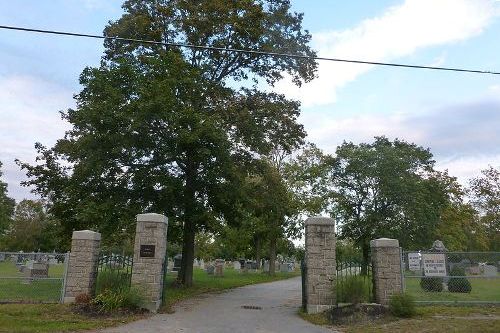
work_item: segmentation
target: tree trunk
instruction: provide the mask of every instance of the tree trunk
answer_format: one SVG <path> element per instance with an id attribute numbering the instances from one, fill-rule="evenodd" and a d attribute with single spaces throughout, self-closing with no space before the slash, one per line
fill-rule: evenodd
<path id="1" fill-rule="evenodd" d="M 261 267 L 261 247 L 261 239 L 258 235 L 255 242 L 256 252 L 255 256 L 257 264 L 257 269 L 259 270 Z"/>
<path id="2" fill-rule="evenodd" d="M 195 190 L 196 166 L 189 161 L 191 160 L 188 155 L 186 166 L 186 179 L 184 205 L 185 203 L 184 212 L 183 245 L 181 266 L 177 280 L 186 287 L 191 287 L 193 283 L 193 267 L 195 247 L 195 235 L 196 231 L 195 224 L 195 207 L 196 203 Z"/>
<path id="3" fill-rule="evenodd" d="M 192 221 L 186 220 L 184 225 L 183 234 L 183 245 L 181 266 L 178 279 L 181 284 L 186 287 L 191 287 L 193 283 L 193 270 L 194 254 L 195 236 L 195 232 Z"/>
<path id="4" fill-rule="evenodd" d="M 270 240 L 270 251 L 269 270 L 269 274 L 271 275 L 275 275 L 276 268 L 275 264 L 276 258 L 276 245 L 277 241 L 275 236 L 272 236 Z"/>
<path id="5" fill-rule="evenodd" d="M 370 264 L 370 249 L 369 242 L 363 240 L 362 245 L 362 254 L 363 256 L 361 268 L 361 275 L 365 275 L 364 276 L 368 275 L 368 267 Z"/>

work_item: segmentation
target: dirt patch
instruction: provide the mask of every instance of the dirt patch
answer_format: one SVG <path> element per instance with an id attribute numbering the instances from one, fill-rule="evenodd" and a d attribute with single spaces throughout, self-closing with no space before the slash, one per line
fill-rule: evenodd
<path id="1" fill-rule="evenodd" d="M 388 312 L 387 308 L 379 304 L 351 304 L 347 305 L 336 307 L 330 310 L 326 313 L 329 320 L 332 324 L 337 325 L 346 325 L 363 323 L 368 322 L 372 322 L 376 320 L 384 317 Z"/>
<path id="2" fill-rule="evenodd" d="M 109 318 L 119 318 L 133 316 L 131 315 L 145 317 L 150 313 L 147 309 L 139 309 L 135 310 L 119 309 L 115 311 L 111 312 L 104 312 L 99 310 L 99 308 L 88 303 L 84 304 L 73 303 L 71 307 L 72 312 L 76 314 L 82 315 L 88 318 L 106 319 Z"/>

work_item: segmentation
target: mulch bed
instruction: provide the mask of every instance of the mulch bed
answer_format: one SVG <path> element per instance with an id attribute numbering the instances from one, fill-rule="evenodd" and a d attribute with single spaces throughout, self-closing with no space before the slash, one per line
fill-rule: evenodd
<path id="1" fill-rule="evenodd" d="M 327 316 L 331 323 L 335 325 L 347 325 L 356 323 L 367 322 L 371 322 L 378 319 L 383 318 L 388 312 L 387 308 L 379 304 L 367 303 L 361 304 L 347 304 L 342 306 L 336 307 L 332 309 L 327 312 Z"/>

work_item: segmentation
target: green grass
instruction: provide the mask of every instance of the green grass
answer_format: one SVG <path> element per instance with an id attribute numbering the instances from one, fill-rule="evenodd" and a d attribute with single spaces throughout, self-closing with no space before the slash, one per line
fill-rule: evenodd
<path id="1" fill-rule="evenodd" d="M 204 270 L 194 268 L 193 284 L 192 288 L 175 287 L 174 284 L 176 278 L 176 274 L 168 274 L 167 277 L 165 292 L 165 301 L 161 311 L 167 312 L 171 312 L 174 304 L 182 300 L 207 292 L 215 292 L 242 286 L 253 284 L 269 282 L 285 279 L 300 275 L 300 271 L 288 273 L 277 272 L 275 276 L 271 276 L 265 273 L 257 272 L 242 273 L 230 268 L 225 268 L 223 277 L 216 277 L 212 275 L 208 275 Z"/>
<path id="2" fill-rule="evenodd" d="M 73 313 L 68 305 L 54 304 L 0 304 L 0 332 L 19 333 L 67 332 L 72 332 L 82 330 L 98 329 L 117 325 L 139 319 L 144 316 L 136 315 L 118 315 L 111 317 L 105 317 L 91 318 Z"/>
<path id="3" fill-rule="evenodd" d="M 49 268 L 49 278 L 54 278 L 57 280 L 33 280 L 28 284 L 24 282 L 24 275 L 19 271 L 14 263 L 8 262 L 0 262 L 0 302 L 58 302 L 60 298 L 62 285 L 62 279 L 64 272 L 64 264 L 52 265 Z"/>
<path id="4" fill-rule="evenodd" d="M 415 301 L 434 301 L 457 302 L 472 302 L 476 301 L 491 302 L 500 302 L 500 278 L 493 279 L 481 278 L 469 278 L 472 288 L 471 293 L 456 293 L 444 291 L 440 292 L 425 292 L 420 286 L 420 278 L 405 277 L 406 290 L 404 290 L 415 298 Z"/>
<path id="5" fill-rule="evenodd" d="M 396 332 L 406 333 L 419 332 L 433 333 L 452 332 L 457 333 L 480 332 L 500 332 L 500 307 L 490 306 L 423 306 L 417 308 L 417 314 L 414 318 L 408 319 L 399 319 L 389 315 L 380 319 L 367 322 L 359 322 L 355 324 L 346 326 L 332 326 L 324 313 L 316 314 L 308 314 L 301 312 L 298 313 L 303 319 L 317 325 L 326 325 L 334 328 L 334 330 L 346 333 L 359 333 L 370 332 L 375 333 Z"/>

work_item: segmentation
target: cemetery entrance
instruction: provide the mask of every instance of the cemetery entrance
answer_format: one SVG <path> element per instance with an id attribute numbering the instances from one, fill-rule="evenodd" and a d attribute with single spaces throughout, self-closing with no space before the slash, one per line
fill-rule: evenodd
<path id="1" fill-rule="evenodd" d="M 12 252 L 0 252 L 0 303 L 58 303 L 62 301 L 67 264 L 69 255 L 65 253 L 34 253 Z"/>
<path id="2" fill-rule="evenodd" d="M 500 277 L 499 273 L 500 257 L 500 252 L 460 252 L 438 251 L 404 251 L 402 255 L 402 265 L 403 286 L 405 291 L 413 296 L 418 303 L 489 304 L 500 304 Z"/>

